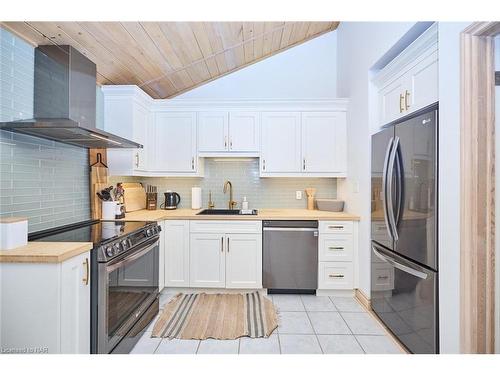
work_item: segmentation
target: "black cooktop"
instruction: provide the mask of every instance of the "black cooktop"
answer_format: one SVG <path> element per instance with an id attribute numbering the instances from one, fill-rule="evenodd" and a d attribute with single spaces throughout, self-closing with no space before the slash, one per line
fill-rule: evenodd
<path id="1" fill-rule="evenodd" d="M 92 242 L 96 246 L 114 240 L 119 237 L 125 236 L 147 226 L 152 222 L 124 221 L 112 221 L 97 220 L 93 221 L 88 221 L 38 232 L 30 234 L 28 237 L 30 241 L 57 242 Z"/>

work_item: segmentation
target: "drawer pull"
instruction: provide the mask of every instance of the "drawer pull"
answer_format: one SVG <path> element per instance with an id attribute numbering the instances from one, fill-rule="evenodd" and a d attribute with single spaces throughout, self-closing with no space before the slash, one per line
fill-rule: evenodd
<path id="1" fill-rule="evenodd" d="M 329 250 L 340 251 L 344 250 L 344 247 L 339 247 L 331 246 L 330 245 Z"/>
<path id="2" fill-rule="evenodd" d="M 344 275 L 342 274 L 329 274 L 329 278 L 344 278 Z"/>
<path id="3" fill-rule="evenodd" d="M 333 229 L 344 229 L 344 226 L 334 225 L 329 225 L 328 228 Z"/>
<path id="4" fill-rule="evenodd" d="M 390 277 L 386 275 L 387 276 L 378 276 L 378 280 L 386 280 Z"/>

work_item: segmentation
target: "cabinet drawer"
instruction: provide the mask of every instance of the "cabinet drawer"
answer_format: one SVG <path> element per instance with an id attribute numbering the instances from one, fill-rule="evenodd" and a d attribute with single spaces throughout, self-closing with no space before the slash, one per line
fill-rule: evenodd
<path id="1" fill-rule="evenodd" d="M 320 221 L 319 225 L 320 227 L 320 233 L 326 233 L 324 234 L 333 233 L 352 233 L 353 231 L 353 223 L 350 221 Z"/>
<path id="2" fill-rule="evenodd" d="M 386 263 L 372 263 L 372 270 L 371 279 L 372 291 L 388 291 L 394 289 L 394 268 Z"/>
<path id="3" fill-rule="evenodd" d="M 202 221 L 192 221 L 190 224 L 190 232 L 193 233 L 262 233 L 262 221 L 256 221 L 216 220 L 204 220 Z"/>
<path id="4" fill-rule="evenodd" d="M 353 289 L 353 266 L 352 262 L 319 262 L 319 276 L 318 285 L 319 289 Z"/>
<path id="5" fill-rule="evenodd" d="M 353 261 L 353 239 L 351 234 L 321 234 L 319 240 L 319 261 Z"/>

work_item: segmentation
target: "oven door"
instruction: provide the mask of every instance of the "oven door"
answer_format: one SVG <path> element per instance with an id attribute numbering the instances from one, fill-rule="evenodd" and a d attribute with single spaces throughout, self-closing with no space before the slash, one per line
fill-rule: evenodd
<path id="1" fill-rule="evenodd" d="M 133 327 L 152 303 L 157 299 L 159 291 L 159 241 L 157 237 L 128 252 L 123 256 L 106 263 L 99 263 L 98 318 L 98 353 L 110 353 L 114 349 Z"/>

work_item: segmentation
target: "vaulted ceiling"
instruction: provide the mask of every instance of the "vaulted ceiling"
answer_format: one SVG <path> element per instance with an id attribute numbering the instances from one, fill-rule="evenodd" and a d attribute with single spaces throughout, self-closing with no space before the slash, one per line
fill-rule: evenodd
<path id="1" fill-rule="evenodd" d="M 2 22 L 1 25 L 34 45 L 54 43 L 71 45 L 97 64 L 97 82 L 101 84 L 136 84 L 154 98 L 165 98 L 172 97 L 306 41 L 338 27 L 338 22 Z"/>

